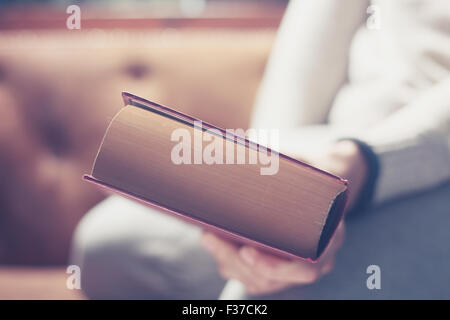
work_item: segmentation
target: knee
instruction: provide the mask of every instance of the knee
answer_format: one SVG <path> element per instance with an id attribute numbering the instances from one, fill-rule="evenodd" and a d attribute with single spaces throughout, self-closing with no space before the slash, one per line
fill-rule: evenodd
<path id="1" fill-rule="evenodd" d="M 110 197 L 89 211 L 79 224 L 74 234 L 72 250 L 72 263 L 80 267 L 82 289 L 89 298 L 111 299 L 142 298 L 187 298 L 210 297 L 218 294 L 217 290 L 223 285 L 223 281 L 217 273 L 213 259 L 199 246 L 198 240 L 200 233 L 199 229 L 177 219 L 140 205 L 135 202 L 118 197 Z"/>
<path id="2" fill-rule="evenodd" d="M 74 233 L 72 244 L 71 259 L 71 264 L 79 266 L 81 271 L 81 288 L 88 298 L 108 299 L 121 298 L 125 291 L 123 278 L 130 262 L 129 256 L 132 238 L 126 235 L 123 228 L 127 229 L 117 218 L 117 199 L 112 198 L 108 198 L 89 211 L 80 222 Z"/>

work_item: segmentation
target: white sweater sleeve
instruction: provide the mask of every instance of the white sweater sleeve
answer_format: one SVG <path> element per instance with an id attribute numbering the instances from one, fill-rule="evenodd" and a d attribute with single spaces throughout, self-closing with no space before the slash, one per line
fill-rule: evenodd
<path id="1" fill-rule="evenodd" d="M 281 24 L 271 53 L 255 104 L 251 124 L 252 128 L 266 128 L 289 129 L 307 125 L 325 122 L 331 104 L 337 92 L 347 77 L 347 63 L 350 45 L 354 34 L 366 16 L 365 11 L 368 5 L 368 1 L 356 0 L 291 0 Z"/>
<path id="2" fill-rule="evenodd" d="M 368 132 L 359 138 L 371 147 L 378 159 L 380 169 L 375 189 L 374 202 L 379 202 L 394 197 L 431 187 L 450 179 L 450 76 L 422 93 L 419 97 L 409 104 L 382 121 Z"/>

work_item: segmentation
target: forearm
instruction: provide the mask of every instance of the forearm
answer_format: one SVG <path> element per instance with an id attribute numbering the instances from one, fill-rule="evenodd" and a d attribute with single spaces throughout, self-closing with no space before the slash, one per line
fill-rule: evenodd
<path id="1" fill-rule="evenodd" d="M 450 78 L 436 85 L 423 94 L 415 101 L 402 109 L 359 138 L 368 144 L 377 156 L 380 167 L 380 172 L 377 180 L 374 201 L 379 202 L 398 196 L 431 187 L 448 180 L 450 176 Z"/>

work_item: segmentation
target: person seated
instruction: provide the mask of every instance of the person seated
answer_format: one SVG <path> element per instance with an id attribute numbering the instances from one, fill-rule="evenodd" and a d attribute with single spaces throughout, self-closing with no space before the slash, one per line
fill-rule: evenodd
<path id="1" fill-rule="evenodd" d="M 83 291 L 91 298 L 148 298 L 209 299 L 218 297 L 226 279 L 238 279 L 250 295 L 269 295 L 276 298 L 304 298 L 309 289 L 310 297 L 329 298 L 362 298 L 362 285 L 349 282 L 359 272 L 365 274 L 364 262 L 377 256 L 376 264 L 393 267 L 386 273 L 397 275 L 386 297 L 406 298 L 411 296 L 410 283 L 424 268 L 431 272 L 432 264 L 426 261 L 426 255 L 446 266 L 450 264 L 448 259 L 440 258 L 444 245 L 433 245 L 445 237 L 437 226 L 448 220 L 442 213 L 440 223 L 433 212 L 443 212 L 435 205 L 426 218 L 420 197 L 395 207 L 378 206 L 387 201 L 396 202 L 399 197 L 423 191 L 444 183 L 450 178 L 450 80 L 449 13 L 443 0 L 399 1 L 381 0 L 371 7 L 369 1 L 353 0 L 291 1 L 279 30 L 255 104 L 251 124 L 253 128 L 278 129 L 280 134 L 280 151 L 349 180 L 350 196 L 347 217 L 362 215 L 349 229 L 349 239 L 341 250 L 345 229 L 343 222 L 319 262 L 291 261 L 270 255 L 250 246 L 240 246 L 155 210 L 113 195 L 96 206 L 82 220 L 75 234 L 72 261 L 81 267 Z M 409 264 L 409 271 L 392 266 L 389 261 L 406 263 L 411 257 L 420 266 L 415 269 Z M 335 280 L 325 280 L 313 285 L 337 265 Z M 445 206 L 449 194 L 446 190 L 436 198 Z M 410 230 L 406 239 L 387 235 L 399 234 Z M 417 221 L 431 221 L 421 225 L 424 229 L 417 233 Z M 365 21 L 367 8 L 372 15 Z M 370 218 L 361 214 L 371 210 Z M 434 294 L 445 292 L 436 287 Z M 400 213 L 407 211 L 411 220 Z M 392 250 L 403 253 L 393 255 Z M 389 218 L 382 211 L 390 212 Z"/>

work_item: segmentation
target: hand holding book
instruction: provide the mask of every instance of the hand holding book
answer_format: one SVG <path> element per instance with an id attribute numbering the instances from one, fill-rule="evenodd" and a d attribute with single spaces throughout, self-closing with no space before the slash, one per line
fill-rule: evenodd
<path id="1" fill-rule="evenodd" d="M 357 145 L 349 141 L 342 141 L 321 153 L 305 155 L 286 155 L 257 144 L 227 130 L 221 129 L 169 108 L 127 93 L 123 93 L 125 105 L 110 123 L 97 154 L 91 175 L 84 175 L 86 180 L 157 209 L 195 224 L 216 235 L 205 236 L 204 243 L 213 252 L 227 278 L 241 280 L 255 293 L 270 292 L 293 284 L 310 282 L 331 269 L 334 253 L 340 245 L 339 237 L 333 235 L 342 233 L 342 225 L 338 228 L 348 196 L 348 181 L 342 178 L 351 179 L 355 191 L 364 183 L 365 163 Z M 277 272 L 271 272 L 270 276 L 250 273 L 248 262 L 260 265 L 262 260 L 267 265 L 276 265 Z M 249 159 L 265 159 L 270 155 L 276 166 L 276 170 L 267 175 L 266 161 L 254 162 Z M 214 145 L 214 162 L 196 162 L 196 154 L 207 155 Z M 251 288 L 246 276 L 260 276 L 259 287 Z M 351 193 L 350 203 L 354 202 L 357 193 Z M 202 137 L 199 143 L 189 143 L 197 137 Z M 231 161 L 235 156 L 239 159 L 248 161 Z"/>
<path id="2" fill-rule="evenodd" d="M 344 240 L 345 231 L 344 222 L 341 222 L 324 253 L 316 263 L 305 260 L 290 260 L 275 256 L 246 245 L 240 246 L 209 232 L 204 233 L 202 239 L 203 246 L 214 256 L 217 261 L 221 275 L 226 278 L 239 280 L 244 285 L 247 292 L 252 295 L 273 293 L 293 285 L 310 284 L 332 270 L 336 254 Z M 302 155 L 301 160 L 342 177 L 348 179 L 350 184 L 349 207 L 353 205 L 365 180 L 367 170 L 365 160 L 358 147 L 353 141 L 341 141 L 317 154 L 311 155 Z"/>

